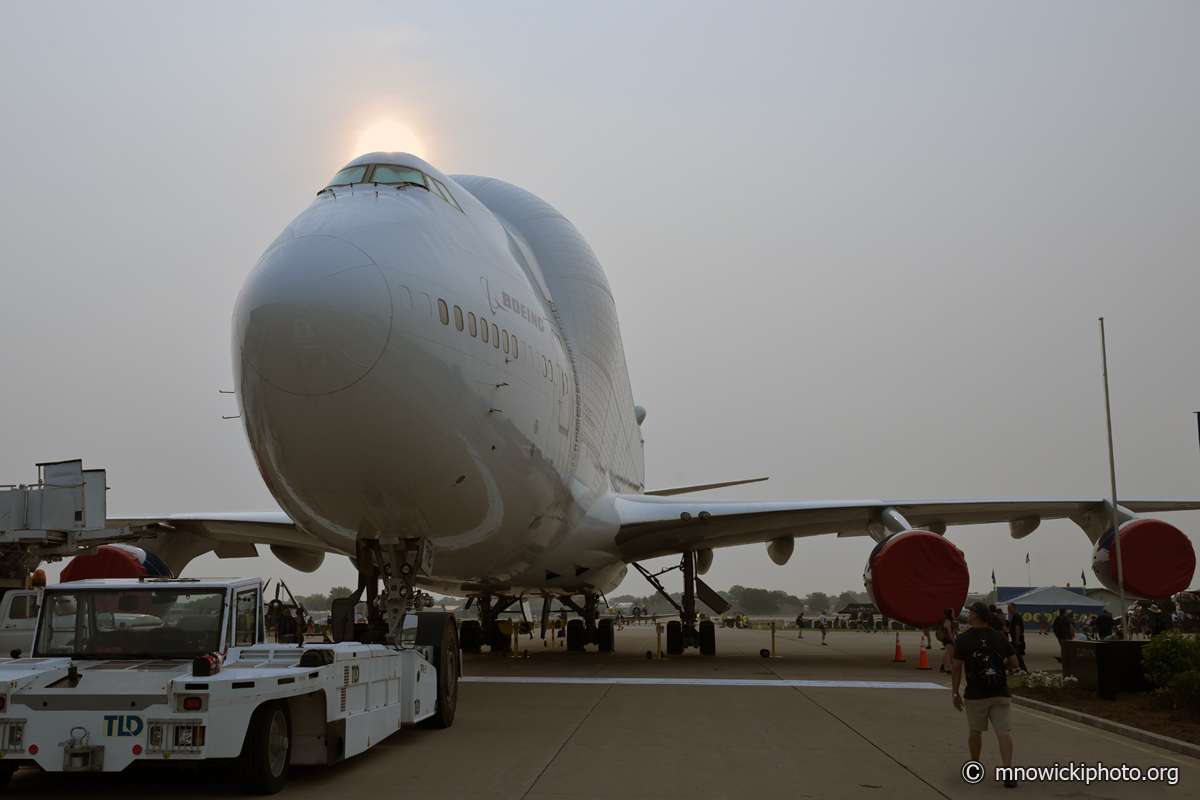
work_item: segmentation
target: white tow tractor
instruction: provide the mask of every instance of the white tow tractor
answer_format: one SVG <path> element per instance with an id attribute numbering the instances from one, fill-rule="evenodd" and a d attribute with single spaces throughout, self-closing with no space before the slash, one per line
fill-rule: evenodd
<path id="1" fill-rule="evenodd" d="M 394 644 L 276 644 L 265 641 L 262 583 L 258 579 L 139 579 L 81 580 L 45 588 L 32 649 L 27 657 L 0 661 L 0 788 L 22 764 L 35 764 L 50 772 L 119 772 L 138 761 L 232 762 L 244 792 L 274 794 L 284 785 L 291 764 L 331 764 L 365 751 L 407 723 L 446 728 L 454 719 L 460 667 L 457 628 L 452 613 L 424 612 L 404 615 Z"/>

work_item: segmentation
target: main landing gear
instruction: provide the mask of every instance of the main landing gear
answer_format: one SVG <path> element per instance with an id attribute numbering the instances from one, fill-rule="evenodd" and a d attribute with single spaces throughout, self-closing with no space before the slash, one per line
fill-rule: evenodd
<path id="1" fill-rule="evenodd" d="M 550 623 L 553 600 L 558 600 L 563 606 L 576 612 L 580 617 L 569 619 L 566 624 L 565 641 L 567 651 L 583 652 L 586 645 L 596 645 L 600 653 L 613 652 L 615 645 L 613 619 L 600 617 L 598 594 L 583 594 L 582 605 L 572 597 L 544 598 L 540 629 L 542 639 L 556 634 Z M 471 603 L 477 603 L 479 619 L 475 620 L 463 620 L 460 633 L 463 651 L 477 653 L 487 644 L 493 652 L 509 653 L 512 645 L 511 635 L 503 631 L 498 620 L 499 615 L 519 602 L 518 597 L 496 597 L 487 594 L 468 600 L 468 609 Z"/>
<path id="2" fill-rule="evenodd" d="M 696 603 L 697 597 L 717 614 L 726 612 L 731 605 L 696 575 L 695 553 L 685 552 L 679 565 L 653 574 L 636 562 L 632 564 L 651 584 L 660 594 L 678 610 L 680 619 L 666 622 L 666 647 L 668 656 L 681 656 L 687 648 L 697 648 L 702 656 L 715 656 L 715 624 L 707 619 L 697 623 Z M 658 576 L 676 569 L 682 570 L 683 584 L 682 603 L 676 603 L 658 580 Z"/>
<path id="3" fill-rule="evenodd" d="M 477 599 L 473 598 L 468 601 L 468 609 L 473 602 L 477 602 L 479 619 L 466 619 L 461 624 L 460 635 L 462 649 L 466 652 L 479 653 L 484 645 L 490 646 L 492 652 L 508 653 L 511 649 L 512 641 L 509 635 L 501 631 L 497 621 L 500 614 L 518 602 L 518 597 L 494 597 L 490 595 L 483 595 Z"/>
<path id="4" fill-rule="evenodd" d="M 566 644 L 568 652 L 583 652 L 585 646 L 595 644 L 601 653 L 609 653 L 615 650 L 614 620 L 610 618 L 599 618 L 598 594 L 584 594 L 582 607 L 571 597 L 562 597 L 558 598 L 561 603 L 575 611 L 581 617 L 568 619 L 566 629 Z"/>

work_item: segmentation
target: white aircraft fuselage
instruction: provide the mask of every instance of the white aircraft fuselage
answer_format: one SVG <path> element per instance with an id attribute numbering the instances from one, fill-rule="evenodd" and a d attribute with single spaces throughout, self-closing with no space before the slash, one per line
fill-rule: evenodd
<path id="1" fill-rule="evenodd" d="M 516 186 L 485 178 L 447 176 L 407 153 L 373 153 L 356 159 L 276 239 L 250 273 L 237 300 L 233 322 L 233 366 L 244 427 L 260 472 L 278 503 L 319 549 L 354 556 L 357 540 L 381 536 L 428 537 L 435 549 L 431 587 L 443 592 L 552 593 L 608 592 L 619 583 L 626 569 L 614 542 L 619 526 L 612 503 L 616 493 L 637 494 L 645 489 L 642 445 L 612 293 L 597 258 L 572 224 L 545 202 Z M 386 184 L 400 173 L 416 182 Z"/>

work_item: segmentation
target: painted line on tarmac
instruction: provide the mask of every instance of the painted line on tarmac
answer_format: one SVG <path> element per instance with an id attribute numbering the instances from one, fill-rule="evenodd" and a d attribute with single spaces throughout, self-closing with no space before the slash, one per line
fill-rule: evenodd
<path id="1" fill-rule="evenodd" d="M 549 677 L 501 676 L 462 676 L 459 682 L 485 683 L 538 684 L 647 685 L 747 686 L 821 688 L 931 689 L 944 691 L 946 687 L 940 684 L 924 682 L 844 681 L 802 680 L 703 679 L 645 678 Z"/>

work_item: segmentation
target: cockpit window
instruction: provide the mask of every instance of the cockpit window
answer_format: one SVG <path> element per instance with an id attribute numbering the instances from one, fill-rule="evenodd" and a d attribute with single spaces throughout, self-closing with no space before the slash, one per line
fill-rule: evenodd
<path id="1" fill-rule="evenodd" d="M 362 182 L 367 170 L 367 165 L 361 165 L 348 167 L 338 172 L 334 177 L 326 186 L 343 186 Z"/>
<path id="2" fill-rule="evenodd" d="M 447 187 L 435 178 L 430 177 L 429 180 L 436 190 L 445 200 L 456 208 L 461 212 L 462 210 L 458 203 L 454 199 L 448 190 Z"/>
<path id="3" fill-rule="evenodd" d="M 374 183 L 391 185 L 398 184 L 409 184 L 426 187 L 425 176 L 419 171 L 408 167 L 381 164 L 375 166 L 373 175 L 370 182 Z"/>
<path id="4" fill-rule="evenodd" d="M 389 185 L 399 187 L 409 185 L 419 186 L 439 196 L 449 204 L 462 213 L 462 208 L 443 183 L 415 168 L 390 164 L 377 164 L 373 165 L 359 165 L 347 167 L 337 173 L 327 186 L 318 193 L 318 196 L 333 188 L 362 183 Z"/>

